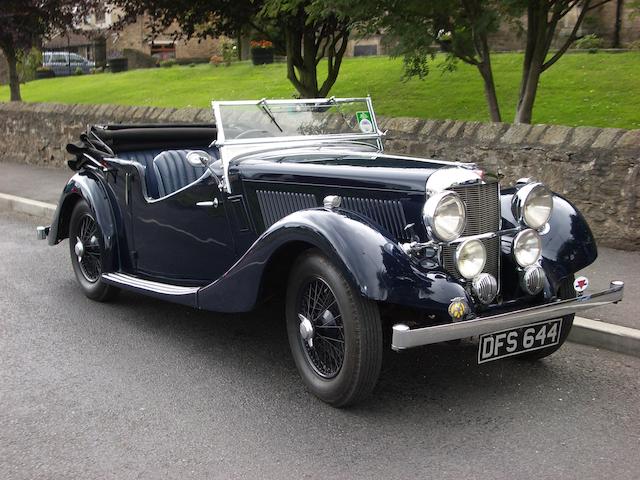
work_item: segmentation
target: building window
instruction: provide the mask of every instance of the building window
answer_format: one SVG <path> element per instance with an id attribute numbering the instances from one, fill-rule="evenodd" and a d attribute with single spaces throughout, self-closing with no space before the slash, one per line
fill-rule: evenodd
<path id="1" fill-rule="evenodd" d="M 151 55 L 161 61 L 163 60 L 172 59 L 176 58 L 175 42 L 162 41 L 160 42 L 153 42 L 151 45 Z"/>
<path id="2" fill-rule="evenodd" d="M 95 9 L 95 23 L 98 24 L 104 23 L 106 18 L 106 9 L 104 5 L 101 5 Z"/>
<path id="3" fill-rule="evenodd" d="M 354 48 L 354 56 L 366 56 L 377 55 L 377 45 L 375 44 L 372 44 L 368 45 L 355 45 Z"/>

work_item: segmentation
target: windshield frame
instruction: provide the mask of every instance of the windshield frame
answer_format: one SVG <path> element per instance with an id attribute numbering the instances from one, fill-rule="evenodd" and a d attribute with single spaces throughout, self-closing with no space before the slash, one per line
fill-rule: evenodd
<path id="1" fill-rule="evenodd" d="M 223 182 L 226 192 L 231 193 L 228 171 L 231 161 L 245 155 L 263 150 L 274 150 L 274 144 L 282 144 L 282 148 L 306 146 L 341 143 L 371 141 L 377 145 L 378 151 L 383 152 L 383 139 L 385 134 L 379 128 L 370 96 L 365 97 L 343 98 L 285 99 L 273 99 L 226 101 L 211 101 L 217 129 L 217 139 L 210 145 L 220 149 L 220 154 L 223 165 Z M 305 104 L 312 105 L 351 103 L 361 102 L 367 107 L 374 130 L 370 133 L 343 133 L 311 135 L 280 136 L 233 139 L 227 139 L 224 132 L 224 123 L 221 111 L 222 106 L 249 106 L 253 105 L 259 108 L 263 106 L 268 110 L 269 105 Z"/>

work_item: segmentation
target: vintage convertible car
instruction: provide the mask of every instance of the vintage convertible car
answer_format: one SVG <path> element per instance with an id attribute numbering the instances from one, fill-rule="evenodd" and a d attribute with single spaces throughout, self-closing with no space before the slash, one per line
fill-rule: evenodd
<path id="1" fill-rule="evenodd" d="M 612 282 L 607 291 L 584 295 L 587 280 L 573 275 L 596 259 L 596 244 L 585 219 L 570 202 L 537 182 L 525 179 L 501 188 L 497 178 L 470 164 L 407 157 L 383 153 L 383 139 L 369 98 L 213 102 L 215 124 L 181 125 L 97 125 L 89 127 L 78 145 L 68 145 L 70 167 L 77 172 L 65 187 L 51 226 L 38 228 L 39 236 L 53 245 L 68 237 L 71 260 L 79 285 L 88 297 L 103 302 L 124 289 L 214 312 L 246 312 L 267 296 L 282 294 L 291 353 L 307 389 L 334 406 L 349 405 L 371 392 L 378 378 L 385 344 L 395 350 L 478 336 L 478 362 L 510 356 L 536 360 L 557 350 L 567 338 L 575 312 L 623 299 L 623 282 Z"/>

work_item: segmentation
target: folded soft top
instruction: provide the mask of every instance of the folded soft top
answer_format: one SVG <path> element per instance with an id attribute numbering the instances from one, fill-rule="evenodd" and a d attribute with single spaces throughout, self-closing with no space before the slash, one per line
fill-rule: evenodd
<path id="1" fill-rule="evenodd" d="M 215 124 L 119 124 L 117 125 L 96 125 L 91 127 L 86 134 L 91 141 L 92 134 L 96 136 L 115 153 L 124 151 L 156 149 L 197 148 L 206 148 L 217 138 L 217 130 Z"/>

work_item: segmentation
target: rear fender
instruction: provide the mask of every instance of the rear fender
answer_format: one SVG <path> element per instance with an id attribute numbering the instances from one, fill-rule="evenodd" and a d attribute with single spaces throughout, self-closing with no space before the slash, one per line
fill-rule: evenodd
<path id="1" fill-rule="evenodd" d="M 93 212 L 101 230 L 101 243 L 104 249 L 103 256 L 103 271 L 112 271 L 117 269 L 118 262 L 117 249 L 117 230 L 110 201 L 102 182 L 87 171 L 77 173 L 72 177 L 64 188 L 54 215 L 48 239 L 49 245 L 56 245 L 69 236 L 69 225 L 74 206 L 79 200 L 85 200 Z"/>
<path id="2" fill-rule="evenodd" d="M 365 297 L 372 300 L 391 303 L 428 310 L 432 313 L 445 315 L 452 297 L 467 297 L 463 287 L 441 272 L 427 272 L 418 268 L 400 248 L 397 243 L 386 236 L 364 218 L 352 212 L 320 209 L 310 209 L 296 212 L 277 222 L 258 238 L 241 259 L 216 282 L 200 290 L 198 302 L 202 309 L 230 312 L 248 311 L 255 305 L 261 290 L 265 269 L 273 255 L 289 245 L 304 243 L 321 251 L 337 266 L 345 277 Z"/>

